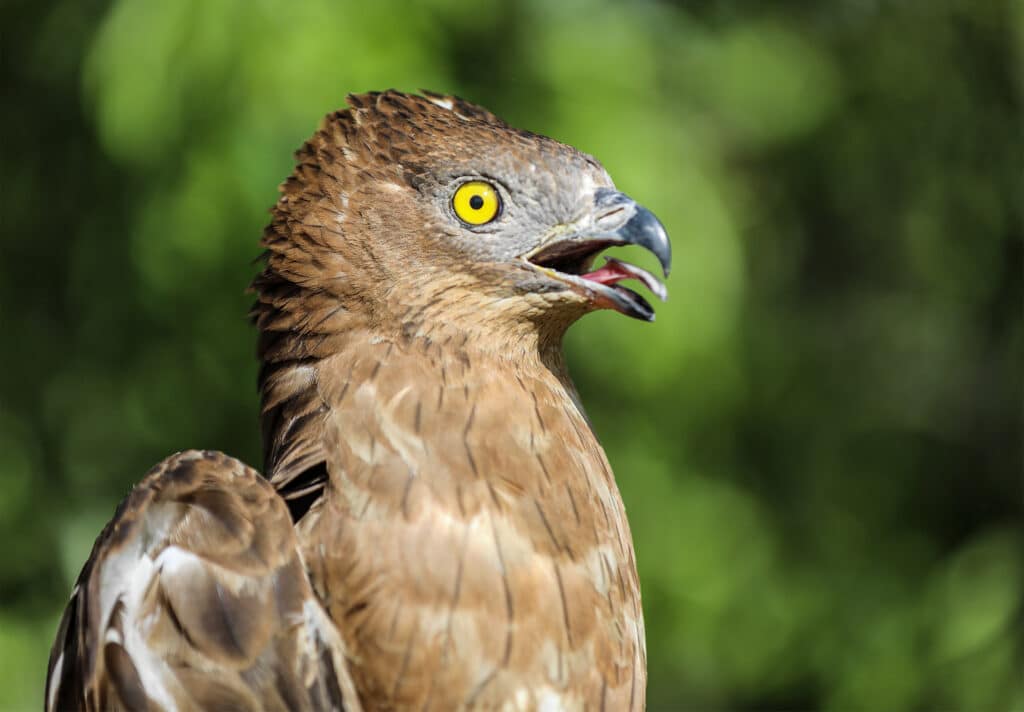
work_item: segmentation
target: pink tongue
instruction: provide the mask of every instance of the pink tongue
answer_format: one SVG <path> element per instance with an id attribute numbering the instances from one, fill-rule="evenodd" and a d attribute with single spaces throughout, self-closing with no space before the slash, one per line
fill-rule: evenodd
<path id="1" fill-rule="evenodd" d="M 613 285 L 625 279 L 635 278 L 635 276 L 623 268 L 623 263 L 614 260 L 610 260 L 598 270 L 583 275 L 581 278 L 607 285 Z"/>
<path id="2" fill-rule="evenodd" d="M 622 280 L 635 279 L 644 284 L 660 301 L 665 301 L 667 297 L 667 290 L 663 283 L 648 272 L 634 265 L 622 262 L 614 258 L 608 258 L 607 263 L 597 270 L 583 275 L 583 279 L 596 282 L 603 285 L 613 286 Z"/>

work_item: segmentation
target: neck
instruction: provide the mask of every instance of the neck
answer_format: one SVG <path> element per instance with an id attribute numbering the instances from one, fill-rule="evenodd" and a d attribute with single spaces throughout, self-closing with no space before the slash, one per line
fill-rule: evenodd
<path id="1" fill-rule="evenodd" d="M 357 314 L 374 314 L 374 310 L 353 311 L 336 304 L 317 304 L 315 293 L 276 304 L 262 297 L 254 313 L 259 327 L 261 416 L 264 448 L 264 473 L 288 500 L 316 498 L 326 479 L 323 423 L 332 408 L 345 407 L 344 396 L 366 380 L 372 380 L 385 371 L 387 379 L 417 387 L 417 380 L 458 379 L 473 365 L 478 378 L 539 379 L 565 391 L 578 403 L 562 354 L 562 336 L 573 318 L 537 319 L 530 314 L 511 320 L 500 302 L 482 302 L 452 284 L 444 302 L 414 301 L 401 312 L 402 318 L 375 322 Z M 471 389 L 474 383 L 462 381 L 459 387 Z M 293 311 L 287 307 L 296 301 L 301 305 Z M 543 304 L 536 304 L 536 314 L 541 316 Z"/>

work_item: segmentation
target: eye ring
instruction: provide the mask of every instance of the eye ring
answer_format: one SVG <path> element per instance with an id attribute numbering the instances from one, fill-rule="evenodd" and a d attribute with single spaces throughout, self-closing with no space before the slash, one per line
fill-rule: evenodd
<path id="1" fill-rule="evenodd" d="M 460 220 L 471 226 L 480 226 L 491 222 L 497 218 L 500 213 L 502 205 L 500 194 L 496 186 L 488 182 L 480 180 L 471 180 L 462 184 L 456 189 L 451 202 L 452 210 Z"/>

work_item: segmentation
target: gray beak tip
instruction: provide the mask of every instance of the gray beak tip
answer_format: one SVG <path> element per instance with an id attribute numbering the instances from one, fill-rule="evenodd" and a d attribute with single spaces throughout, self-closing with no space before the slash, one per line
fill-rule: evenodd
<path id="1" fill-rule="evenodd" d="M 596 219 L 599 225 L 606 220 L 614 223 L 607 226 L 605 234 L 620 244 L 634 244 L 645 248 L 657 257 L 665 277 L 669 275 L 671 268 L 671 247 L 667 232 L 662 224 L 653 213 L 624 194 L 609 188 L 602 188 L 594 193 L 595 210 L 600 216 Z"/>
<path id="2" fill-rule="evenodd" d="M 621 229 L 625 239 L 629 242 L 646 248 L 656 256 L 666 279 L 670 273 L 672 257 L 670 244 L 667 232 L 662 224 L 650 210 L 638 205 L 634 215 Z"/>

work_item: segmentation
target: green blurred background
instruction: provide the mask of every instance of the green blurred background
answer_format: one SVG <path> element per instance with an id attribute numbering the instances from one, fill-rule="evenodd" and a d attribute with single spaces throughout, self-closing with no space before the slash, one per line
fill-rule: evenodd
<path id="1" fill-rule="evenodd" d="M 295 149 L 350 90 L 430 88 L 476 100 L 517 125 L 570 142 L 602 160 L 620 187 L 652 208 L 669 228 L 676 254 L 669 301 L 652 327 L 605 312 L 574 327 L 567 346 L 579 387 L 619 478 L 636 539 L 647 617 L 651 709 L 1024 710 L 1024 529 L 1021 518 L 1024 271 L 1024 1 L 908 0 L 637 2 L 338 2 L 63 0 L 46 6 L 21 0 L 2 3 L 3 184 L 0 386 L 0 710 L 39 708 L 49 642 L 73 581 L 98 531 L 132 483 L 163 456 L 185 447 L 217 448 L 259 465 L 253 331 L 245 317 L 260 232 Z"/>

